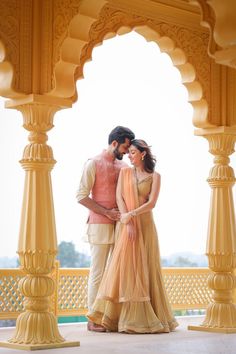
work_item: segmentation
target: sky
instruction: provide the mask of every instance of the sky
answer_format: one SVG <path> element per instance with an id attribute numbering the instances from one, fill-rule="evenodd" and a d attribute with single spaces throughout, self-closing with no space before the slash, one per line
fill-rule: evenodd
<path id="1" fill-rule="evenodd" d="M 92 55 L 92 60 L 84 65 L 84 79 L 77 81 L 78 100 L 71 109 L 66 109 L 56 113 L 54 120 L 54 128 L 48 132 L 48 143 L 53 149 L 54 157 L 57 161 L 52 172 L 53 193 L 58 243 L 62 241 L 72 241 L 80 252 L 89 252 L 88 244 L 83 241 L 88 213 L 87 209 L 77 203 L 75 197 L 85 161 L 101 152 L 107 145 L 108 134 L 117 125 L 127 126 L 135 132 L 137 138 L 144 139 L 150 145 L 157 160 L 156 170 L 161 174 L 162 180 L 160 196 L 153 212 L 158 232 L 161 253 L 162 257 L 179 252 L 193 252 L 202 255 L 205 251 L 210 195 L 210 188 L 206 181 L 209 171 L 213 164 L 213 158 L 208 152 L 208 143 L 204 138 L 195 136 L 192 121 L 192 107 L 188 102 L 187 90 L 182 84 L 179 72 L 173 65 L 168 55 L 161 53 L 156 43 L 147 41 L 135 32 L 104 41 L 103 45 L 94 49 Z M 24 180 L 24 172 L 18 162 L 22 157 L 24 147 L 28 142 L 27 138 L 28 134 L 22 126 L 23 119 L 20 112 L 4 108 L 4 100 L 0 98 L 0 157 L 1 161 L 0 188 L 0 208 L 1 212 L 0 225 L 1 244 L 0 256 L 15 256 L 17 248 Z M 232 158 L 231 166 L 234 167 L 235 162 Z M 129 162 L 126 156 L 124 161 Z"/>

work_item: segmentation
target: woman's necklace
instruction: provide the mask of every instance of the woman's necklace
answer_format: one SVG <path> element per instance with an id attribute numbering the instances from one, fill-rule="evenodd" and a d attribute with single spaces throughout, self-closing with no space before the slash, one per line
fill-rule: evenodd
<path id="1" fill-rule="evenodd" d="M 143 171 L 138 171 L 136 167 L 134 170 L 135 170 L 135 175 L 138 182 L 142 182 L 140 181 L 145 180 L 149 175 L 150 177 L 150 173 L 146 172 L 145 170 Z"/>

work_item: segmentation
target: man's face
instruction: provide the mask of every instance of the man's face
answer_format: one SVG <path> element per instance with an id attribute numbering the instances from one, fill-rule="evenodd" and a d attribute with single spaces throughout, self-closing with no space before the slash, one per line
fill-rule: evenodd
<path id="1" fill-rule="evenodd" d="M 117 160 L 122 160 L 124 155 L 127 153 L 128 153 L 128 151 L 130 144 L 130 140 L 127 138 L 126 138 L 124 143 L 119 144 L 119 142 L 113 151 L 115 158 L 119 159 Z"/>

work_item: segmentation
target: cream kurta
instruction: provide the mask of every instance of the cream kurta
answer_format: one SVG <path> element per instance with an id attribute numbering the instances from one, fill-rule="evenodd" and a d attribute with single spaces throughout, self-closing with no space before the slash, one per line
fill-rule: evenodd
<path id="1" fill-rule="evenodd" d="M 90 267 L 90 271 L 88 283 L 88 307 L 90 311 L 96 297 L 99 286 L 110 255 L 113 249 L 113 245 L 115 240 L 115 224 L 87 224 L 87 230 L 85 236 L 85 241 L 90 242 L 91 262 Z M 85 164 L 83 173 L 81 179 L 79 188 L 77 192 L 76 197 L 78 202 L 84 198 L 89 196 L 93 187 L 95 181 L 96 173 L 96 165 L 94 160 L 89 159 Z"/>

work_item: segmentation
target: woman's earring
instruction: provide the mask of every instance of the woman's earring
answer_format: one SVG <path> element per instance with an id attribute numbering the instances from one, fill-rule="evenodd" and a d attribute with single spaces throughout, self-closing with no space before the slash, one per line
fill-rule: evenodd
<path id="1" fill-rule="evenodd" d="M 144 160 L 144 156 L 142 156 L 141 160 L 143 161 Z"/>

